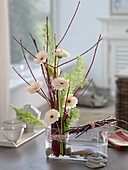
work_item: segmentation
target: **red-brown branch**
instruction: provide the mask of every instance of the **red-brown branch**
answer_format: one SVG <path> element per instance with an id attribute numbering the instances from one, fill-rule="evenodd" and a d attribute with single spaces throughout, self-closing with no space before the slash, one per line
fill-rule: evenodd
<path id="1" fill-rule="evenodd" d="M 47 42 L 46 47 L 46 52 L 48 52 L 48 43 L 49 39 L 48 30 L 48 15 L 46 18 L 46 39 L 47 37 L 46 44 Z"/>
<path id="2" fill-rule="evenodd" d="M 92 49 L 98 44 L 99 44 L 99 43 L 103 38 L 102 39 L 100 34 L 99 38 L 100 37 L 96 44 L 95 44 L 89 49 L 81 54 L 79 55 L 82 56 L 88 52 Z"/>
<path id="3" fill-rule="evenodd" d="M 35 81 L 37 81 L 32 71 L 28 62 L 25 54 L 24 51 L 23 47 L 21 46 L 23 55 L 27 65 L 31 74 Z M 22 40 L 20 40 L 21 45 L 22 45 Z"/>
<path id="4" fill-rule="evenodd" d="M 31 36 L 31 37 L 35 47 L 38 54 L 39 51 L 36 41 L 33 37 L 31 33 L 28 34 Z"/>
<path id="5" fill-rule="evenodd" d="M 25 54 L 24 51 L 23 47 L 21 46 L 24 58 L 28 67 L 31 74 L 35 81 L 37 81 L 37 80 L 34 75 L 29 64 Z M 49 100 L 42 88 L 40 88 L 40 89 L 47 100 Z M 22 44 L 22 40 L 20 40 L 21 45 Z"/>
<path id="6" fill-rule="evenodd" d="M 57 66 L 56 60 L 57 62 L 57 57 L 54 53 L 54 78 L 56 78 L 56 76 L 57 70 L 56 72 L 57 67 L 56 64 Z M 54 33 L 54 38 L 55 50 L 55 54 L 56 52 L 56 37 Z"/>
<path id="7" fill-rule="evenodd" d="M 53 108 L 54 106 L 54 102 L 53 97 L 51 93 L 52 92 L 54 94 L 51 82 L 51 78 L 50 77 L 48 68 L 46 64 L 45 65 L 47 77 L 47 85 L 50 98 L 51 107 Z"/>
<path id="8" fill-rule="evenodd" d="M 34 55 L 24 46 L 14 37 L 13 38 L 14 40 L 26 50 L 24 51 L 26 51 L 35 58 L 36 58 L 35 55 Z"/>
<path id="9" fill-rule="evenodd" d="M 58 47 L 65 37 L 70 27 L 71 26 L 74 19 L 77 13 L 80 3 L 80 2 L 79 0 L 77 7 L 71 20 L 63 36 L 59 42 L 56 46 L 56 49 Z"/>
<path id="10" fill-rule="evenodd" d="M 29 86 L 31 84 L 27 82 L 18 72 L 14 67 L 12 67 L 14 71 L 18 74 L 20 78 L 24 80 Z"/>
<path id="11" fill-rule="evenodd" d="M 88 75 L 91 69 L 93 64 L 96 56 L 97 48 L 98 48 L 99 43 L 96 45 L 95 51 L 94 51 L 94 55 L 90 66 L 87 72 L 85 78 L 87 78 Z M 101 35 L 99 36 L 99 40 L 100 40 L 101 37 Z M 98 41 L 99 42 L 99 41 Z"/>
<path id="12" fill-rule="evenodd" d="M 79 101 L 80 99 L 88 88 L 92 82 L 93 79 L 92 78 L 84 90 L 80 95 L 78 99 Z"/>
<path id="13" fill-rule="evenodd" d="M 23 81 L 29 85 L 31 84 L 25 80 L 14 67 L 12 67 L 13 69 Z M 37 91 L 36 93 L 38 93 L 41 97 L 45 97 L 42 95 L 43 94 Z M 48 101 L 50 100 L 47 97 Z M 46 97 L 46 96 L 45 96 Z"/>
<path id="14" fill-rule="evenodd" d="M 45 74 L 43 66 L 43 64 L 41 64 L 41 68 L 43 76 L 45 80 L 46 85 L 48 85 L 48 82 L 46 77 Z M 45 68 L 45 65 L 44 66 Z M 46 71 L 46 68 L 45 69 Z"/>
<path id="15" fill-rule="evenodd" d="M 93 123 L 94 125 L 93 129 L 94 128 L 99 127 L 106 125 L 110 125 L 110 126 L 117 122 L 122 122 L 128 125 L 128 121 L 127 123 L 126 121 L 114 118 L 112 118 L 110 117 L 112 116 L 108 117 L 105 119 L 100 120 L 98 121 L 90 123 L 87 124 L 82 126 L 73 127 L 69 130 L 65 132 L 69 132 L 71 134 L 76 133 L 76 137 L 78 137 L 89 130 L 92 129 L 92 124 Z"/>
<path id="16" fill-rule="evenodd" d="M 92 61 L 88 70 L 86 74 L 84 79 L 86 79 L 91 69 L 95 59 L 97 50 L 99 43 L 98 43 L 97 43 L 94 53 Z M 75 96 L 77 92 L 81 89 L 80 85 L 76 90 L 73 95 Z M 99 41 L 101 37 L 101 36 L 100 34 L 98 41 L 99 42 Z"/>
<path id="17" fill-rule="evenodd" d="M 79 55 L 81 56 L 85 54 L 95 47 L 102 39 L 101 37 L 97 42 L 96 44 L 95 44 L 90 48 L 81 54 Z M 58 67 L 59 67 L 73 61 L 77 59 L 79 57 L 76 57 L 72 59 L 57 66 Z M 54 67 L 50 65 L 48 65 L 51 67 Z"/>

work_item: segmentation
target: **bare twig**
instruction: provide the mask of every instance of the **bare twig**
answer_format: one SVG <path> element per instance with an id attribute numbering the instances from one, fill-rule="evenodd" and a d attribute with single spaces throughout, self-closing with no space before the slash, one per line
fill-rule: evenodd
<path id="1" fill-rule="evenodd" d="M 31 37 L 35 47 L 38 54 L 39 51 L 36 41 L 33 37 L 31 33 L 28 34 L 31 36 Z"/>
<path id="2" fill-rule="evenodd" d="M 80 99 L 83 95 L 90 85 L 92 83 L 93 79 L 92 78 L 86 87 L 80 95 L 78 99 L 79 101 Z"/>
<path id="3" fill-rule="evenodd" d="M 58 47 L 65 37 L 74 19 L 77 13 L 80 3 L 80 2 L 79 0 L 77 7 L 71 20 L 63 36 L 59 42 L 56 46 L 56 49 Z"/>
<path id="4" fill-rule="evenodd" d="M 46 48 L 46 52 L 48 52 L 48 43 L 49 39 L 48 30 L 48 15 L 46 18 L 46 33 L 47 39 L 46 43 L 47 41 Z"/>
<path id="5" fill-rule="evenodd" d="M 92 61 L 91 62 L 90 66 L 85 76 L 84 81 L 86 79 L 91 69 L 95 59 L 97 50 L 99 43 L 100 38 L 101 40 L 101 36 L 100 34 L 98 41 L 98 42 L 95 49 Z M 75 96 L 77 92 L 81 89 L 81 86 L 79 86 L 76 90 L 73 95 Z"/>
<path id="6" fill-rule="evenodd" d="M 90 48 L 81 54 L 79 55 L 81 56 L 85 54 L 95 47 L 96 45 L 97 47 L 97 45 L 102 39 L 101 37 L 97 42 L 96 44 L 95 44 Z M 57 66 L 58 67 L 59 67 L 73 61 L 77 59 L 79 57 L 76 57 L 72 59 Z M 52 65 L 51 67 L 53 67 Z"/>
<path id="7" fill-rule="evenodd" d="M 31 74 L 35 81 L 37 81 L 33 73 L 27 60 L 26 55 L 25 55 L 23 46 L 21 46 L 22 50 L 23 55 L 27 65 Z M 22 45 L 22 40 L 20 40 L 21 45 Z"/>
<path id="8" fill-rule="evenodd" d="M 34 55 L 24 46 L 14 37 L 12 38 L 20 45 L 31 55 L 35 58 L 36 58 L 35 55 Z"/>
<path id="9" fill-rule="evenodd" d="M 127 123 L 126 121 L 114 118 L 112 118 L 110 117 L 112 116 L 108 117 L 105 119 L 100 120 L 98 121 L 86 124 L 86 125 L 75 127 L 73 127 L 69 130 L 65 132 L 67 132 L 71 133 L 69 134 L 76 133 L 76 137 L 78 137 L 89 130 L 92 129 L 92 123 L 93 123 L 94 127 L 93 128 L 100 127 L 106 125 L 110 125 L 110 126 L 114 124 L 112 123 L 121 122 L 122 122 L 128 125 L 128 121 Z"/>
<path id="10" fill-rule="evenodd" d="M 27 82 L 19 73 L 14 67 L 12 67 L 14 71 L 18 74 L 20 78 L 24 80 L 29 86 L 31 84 Z"/>

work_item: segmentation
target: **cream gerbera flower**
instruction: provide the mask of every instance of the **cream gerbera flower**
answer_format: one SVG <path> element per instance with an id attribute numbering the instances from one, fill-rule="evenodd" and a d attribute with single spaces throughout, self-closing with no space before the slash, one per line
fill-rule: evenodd
<path id="1" fill-rule="evenodd" d="M 49 110 L 49 111 L 45 113 L 44 120 L 47 124 L 48 125 L 49 125 L 57 121 L 58 121 L 59 117 L 60 117 L 60 113 L 56 110 L 54 109 L 53 109 Z"/>
<path id="2" fill-rule="evenodd" d="M 76 107 L 77 102 L 78 104 L 78 99 L 77 98 L 72 95 L 74 94 L 68 94 L 68 98 L 66 96 L 64 99 L 63 103 L 63 107 L 65 107 L 65 102 L 66 104 L 66 108 L 69 109 Z M 66 98 L 67 98 L 67 102 L 66 103 Z"/>
<path id="3" fill-rule="evenodd" d="M 36 57 L 34 60 L 35 65 L 39 65 L 45 61 L 48 57 L 48 53 L 44 51 L 39 51 L 41 52 L 37 53 L 35 57 Z"/>
<path id="4" fill-rule="evenodd" d="M 33 94 L 37 92 L 37 90 L 38 92 L 42 84 L 40 81 L 35 81 L 37 82 L 34 82 L 31 84 L 30 85 L 27 91 L 28 91 L 29 94 Z"/>
<path id="5" fill-rule="evenodd" d="M 69 57 L 70 56 L 69 52 L 66 51 L 62 49 L 55 49 L 57 50 L 53 50 L 55 51 L 53 52 L 56 56 L 61 57 Z"/>
<path id="6" fill-rule="evenodd" d="M 55 89 L 58 90 L 63 90 L 69 87 L 69 83 L 66 79 L 62 78 L 58 77 L 60 78 L 56 78 L 52 80 L 52 84 Z"/>

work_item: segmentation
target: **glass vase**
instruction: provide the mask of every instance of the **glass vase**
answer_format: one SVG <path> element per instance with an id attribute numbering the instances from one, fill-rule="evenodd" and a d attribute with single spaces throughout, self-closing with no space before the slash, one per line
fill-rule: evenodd
<path id="1" fill-rule="evenodd" d="M 107 148 L 108 144 L 107 133 L 107 129 L 102 127 L 98 127 L 100 128 L 97 128 L 89 130 L 78 137 L 77 136 L 76 134 L 71 134 L 69 135 L 68 133 L 62 134 L 58 133 L 58 130 L 54 129 L 54 133 L 53 134 L 53 129 L 46 129 L 46 138 L 45 142 L 46 154 L 47 158 L 62 159 L 81 160 L 86 160 L 88 155 L 94 154 L 95 153 L 99 153 L 107 156 Z"/>

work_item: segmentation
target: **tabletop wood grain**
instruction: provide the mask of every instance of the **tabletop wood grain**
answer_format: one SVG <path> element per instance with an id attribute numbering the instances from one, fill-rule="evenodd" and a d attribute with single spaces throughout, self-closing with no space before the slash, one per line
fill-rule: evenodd
<path id="1" fill-rule="evenodd" d="M 0 170 L 88 170 L 90 169 L 86 167 L 84 162 L 72 161 L 60 160 L 46 159 L 44 145 L 44 133 L 42 133 L 42 134 L 33 139 L 17 148 L 12 148 L 0 147 Z M 111 148 L 108 148 L 108 162 L 105 168 L 100 168 L 100 170 L 128 170 L 128 151 L 119 151 L 115 149 Z"/>

